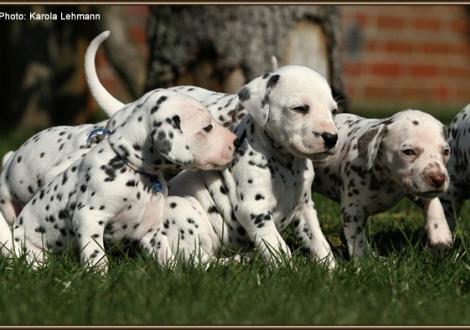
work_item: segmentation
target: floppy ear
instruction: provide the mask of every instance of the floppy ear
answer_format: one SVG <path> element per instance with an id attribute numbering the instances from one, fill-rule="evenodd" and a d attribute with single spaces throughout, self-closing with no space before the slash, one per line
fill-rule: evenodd
<path id="1" fill-rule="evenodd" d="M 386 132 L 386 124 L 381 124 L 376 127 L 370 129 L 363 134 L 358 140 L 358 148 L 359 156 L 366 164 L 367 171 L 373 167 L 382 139 Z"/>
<path id="2" fill-rule="evenodd" d="M 243 106 L 260 126 L 264 126 L 266 123 L 269 116 L 269 110 L 270 106 L 269 97 L 271 91 L 277 83 L 280 76 L 277 74 L 266 73 L 266 74 L 253 80 L 242 87 L 238 93 L 238 95 L 240 102 Z"/>
<path id="3" fill-rule="evenodd" d="M 156 153 L 162 156 L 172 163 L 179 165 L 187 166 L 193 163 L 193 154 L 190 146 L 189 145 L 189 139 L 180 128 L 180 120 L 179 116 L 175 116 L 160 123 L 159 126 L 154 126 L 151 132 L 152 139 L 155 153 Z"/>

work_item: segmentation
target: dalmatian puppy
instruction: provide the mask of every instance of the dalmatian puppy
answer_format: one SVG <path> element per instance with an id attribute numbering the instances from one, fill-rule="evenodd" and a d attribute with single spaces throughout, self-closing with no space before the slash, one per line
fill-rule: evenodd
<path id="1" fill-rule="evenodd" d="M 156 90 L 146 94 L 138 100 L 126 106 L 123 112 L 129 115 L 118 125 L 119 112 L 110 120 L 109 127 L 114 127 L 108 138 L 102 140 L 84 155 L 42 187 L 25 206 L 13 222 L 14 252 L 19 255 L 26 248 L 28 260 L 35 265 L 42 263 L 46 257 L 45 249 L 56 252 L 71 244 L 79 249 L 82 261 L 85 265 L 96 266 L 104 272 L 107 268 L 107 262 L 103 247 L 103 241 L 118 241 L 124 238 L 139 240 L 161 219 L 167 187 L 162 175 L 162 170 L 177 166 L 182 168 L 210 170 L 224 167 L 233 157 L 235 135 L 215 122 L 205 109 L 202 104 L 191 98 L 172 91 Z"/>
<path id="2" fill-rule="evenodd" d="M 22 145 L 16 152 L 10 151 L 3 158 L 3 170 L 0 176 L 0 226 L 7 228 L 25 205 L 31 200 L 33 195 L 42 188 L 44 184 L 67 168 L 78 159 L 84 156 L 94 144 L 103 138 L 103 132 L 108 132 L 117 126 L 125 122 L 127 117 L 134 108 L 126 106 L 111 95 L 101 84 L 96 73 L 95 60 L 97 50 L 101 42 L 109 36 L 109 31 L 105 31 L 92 41 L 85 54 L 85 73 L 91 91 L 102 109 L 113 109 L 105 113 L 113 117 L 111 121 L 106 120 L 96 124 L 87 124 L 75 126 L 60 126 L 49 128 L 36 134 Z M 245 115 L 246 111 L 233 106 L 236 96 L 212 92 L 201 88 L 190 86 L 181 86 L 169 90 L 206 100 L 207 110 L 219 122 L 230 130 L 235 122 Z M 6 230 L 0 228 L 0 249 L 4 243 L 6 248 L 10 246 L 11 236 Z M 165 172 L 172 174 L 179 173 L 176 165 L 171 168 L 167 168 Z M 57 148 L 51 148 L 51 142 L 57 142 Z"/>
<path id="3" fill-rule="evenodd" d="M 216 120 L 228 127 L 242 119 L 236 130 L 240 148 L 228 171 L 206 173 L 185 172 L 173 181 L 171 195 L 192 196 L 200 203 L 209 217 L 211 225 L 221 243 L 232 248 L 245 248 L 254 244 L 261 248 L 262 254 L 268 261 L 281 254 L 289 256 L 290 252 L 279 232 L 292 222 L 296 227 L 296 233 L 315 259 L 326 261 L 330 266 L 334 266 L 334 260 L 329 246 L 321 231 L 311 197 L 310 190 L 314 175 L 312 161 L 319 162 L 333 153 L 337 138 L 332 116 L 337 107 L 327 83 L 318 73 L 302 66 L 287 66 L 256 79 L 245 86 L 238 95 L 228 95 L 212 92 L 191 86 L 176 87 L 178 91 L 192 96 L 203 102 Z M 102 110 L 111 115 L 123 104 L 118 101 L 106 101 L 110 96 L 104 92 L 97 78 L 90 87 L 96 99 L 102 98 L 101 105 L 116 104 Z M 95 69 L 87 71 L 91 75 L 97 74 Z M 92 68 L 93 60 L 88 67 Z"/>
<path id="4" fill-rule="evenodd" d="M 170 194 L 178 196 L 192 196 L 200 203 L 208 216 L 212 227 L 222 245 L 235 249 L 241 249 L 256 246 L 264 259 L 270 262 L 278 262 L 280 256 L 290 257 L 290 250 L 279 233 L 291 223 L 295 224 L 295 232 L 314 259 L 324 261 L 332 268 L 335 263 L 330 247 L 321 231 L 311 195 L 311 187 L 314 175 L 312 163 L 322 162 L 334 152 L 338 134 L 332 118 L 337 106 L 331 95 L 331 90 L 323 77 L 308 68 L 300 66 L 286 66 L 252 81 L 242 87 L 238 95 L 239 102 L 248 112 L 236 129 L 238 147 L 233 162 L 225 170 L 204 172 L 183 172 L 170 181 Z"/>
<path id="5" fill-rule="evenodd" d="M 184 172 L 171 181 L 170 195 L 195 197 L 204 209 L 217 236 L 221 243 L 232 248 L 245 248 L 254 245 L 260 248 L 262 256 L 269 261 L 276 259 L 280 254 L 290 256 L 290 251 L 279 233 L 291 223 L 295 223 L 297 235 L 314 259 L 326 261 L 330 266 L 334 266 L 334 259 L 330 248 L 320 228 L 311 196 L 311 186 L 314 175 L 312 162 L 320 162 L 333 153 L 338 138 L 332 115 L 338 110 L 330 89 L 325 79 L 314 71 L 305 67 L 292 65 L 280 68 L 255 79 L 243 87 L 237 95 L 217 94 L 190 86 L 178 87 L 178 92 L 187 93 L 205 104 L 215 119 L 220 122 L 241 121 L 235 128 L 239 148 L 231 165 L 223 171 L 195 172 Z M 98 80 L 94 80 L 94 84 L 90 86 L 96 99 L 102 98 L 101 105 L 115 104 L 102 109 L 111 115 L 123 104 L 118 101 L 106 101 L 110 96 L 102 91 Z M 89 70 L 87 74 L 96 74 L 95 70 Z M 231 127 L 230 123 L 223 126 Z M 228 114 L 223 116 L 216 113 Z"/>
<path id="6" fill-rule="evenodd" d="M 3 170 L 0 176 L 0 210 L 6 221 L 10 224 L 19 213 L 23 207 L 42 186 L 89 151 L 94 143 L 104 137 L 98 133 L 107 132 L 115 126 L 124 122 L 132 109 L 114 98 L 101 84 L 96 73 L 95 62 L 96 53 L 100 43 L 109 36 L 109 31 L 105 31 L 92 41 L 85 54 L 85 66 L 86 78 L 92 93 L 100 106 L 110 117 L 114 116 L 110 124 L 107 120 L 94 124 L 87 124 L 75 126 L 63 126 L 51 127 L 36 134 L 28 140 L 15 152 L 8 152 L 3 158 Z M 171 90 L 191 96 L 195 96 L 206 101 L 207 109 L 217 120 L 230 129 L 235 118 L 234 116 L 237 110 L 229 106 L 233 102 L 232 98 L 227 98 L 225 94 L 215 93 L 196 87 L 182 86 Z M 213 99 L 230 99 L 222 107 L 222 112 L 213 103 Z M 10 157 L 12 161 L 6 166 Z M 53 144 L 57 146 L 51 148 Z"/>
<path id="7" fill-rule="evenodd" d="M 364 227 L 368 217 L 387 210 L 405 196 L 414 199 L 418 199 L 424 208 L 428 238 L 432 246 L 449 246 L 452 242 L 452 235 L 446 222 L 442 207 L 437 196 L 447 190 L 449 183 L 446 167 L 449 157 L 450 149 L 445 136 L 445 128 L 440 122 L 430 115 L 417 110 L 405 110 L 385 119 L 367 119 L 351 114 L 339 114 L 334 118 L 339 134 L 339 139 L 336 153 L 317 166 L 313 189 L 339 202 L 344 232 L 349 252 L 353 257 L 361 257 L 364 252 Z"/>
<path id="8" fill-rule="evenodd" d="M 466 199 L 470 197 L 469 191 L 470 183 L 470 168 L 468 164 L 470 152 L 470 103 L 456 115 L 450 124 L 448 129 L 449 135 L 448 141 L 451 148 L 451 153 L 447 168 L 450 178 L 450 183 L 448 191 L 439 197 L 444 207 L 445 214 L 450 228 L 453 231 L 456 225 L 456 221 L 460 213 L 462 207 Z"/>

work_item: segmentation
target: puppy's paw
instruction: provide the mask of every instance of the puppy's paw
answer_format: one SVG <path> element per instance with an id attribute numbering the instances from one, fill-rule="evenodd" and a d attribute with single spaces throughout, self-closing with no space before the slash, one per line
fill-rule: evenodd
<path id="1" fill-rule="evenodd" d="M 428 242 L 431 247 L 439 250 L 443 250 L 447 249 L 451 247 L 453 243 L 453 239 L 452 235 L 450 231 L 446 226 L 441 226 L 444 228 L 440 228 L 436 224 L 430 226 L 427 230 L 428 238 Z"/>

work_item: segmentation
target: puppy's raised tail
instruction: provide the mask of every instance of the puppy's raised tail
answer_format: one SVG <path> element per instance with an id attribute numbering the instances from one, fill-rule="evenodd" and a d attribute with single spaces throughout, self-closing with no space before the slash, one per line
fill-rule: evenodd
<path id="1" fill-rule="evenodd" d="M 14 153 L 14 151 L 10 151 L 8 152 L 3 156 L 2 161 L 2 169 L 5 168 L 8 162 L 13 155 Z"/>
<path id="2" fill-rule="evenodd" d="M 122 108 L 124 104 L 112 96 L 104 87 L 99 80 L 96 72 L 95 61 L 97 51 L 102 42 L 108 38 L 110 34 L 110 31 L 104 31 L 92 40 L 85 53 L 85 75 L 87 83 L 94 98 L 98 104 L 110 118 L 117 110 Z"/>

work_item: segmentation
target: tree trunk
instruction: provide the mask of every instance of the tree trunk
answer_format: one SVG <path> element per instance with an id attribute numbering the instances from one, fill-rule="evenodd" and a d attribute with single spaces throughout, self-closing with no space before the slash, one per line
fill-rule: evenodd
<path id="1" fill-rule="evenodd" d="M 331 84 L 334 96 L 346 111 L 346 103 L 341 74 L 341 66 L 339 48 L 339 14 L 337 6 L 276 6 L 272 5 L 252 6 L 152 6 L 148 29 L 150 56 L 147 77 L 146 90 L 183 84 L 192 84 L 213 90 L 234 93 L 243 83 L 272 70 L 270 57 L 275 54 L 280 64 L 301 64 L 316 70 L 325 76 Z"/>
<path id="2" fill-rule="evenodd" d="M 145 61 L 137 50 L 129 35 L 129 27 L 122 6 L 52 6 L 33 5 L 29 6 L 5 7 L 0 10 L 9 13 L 57 13 L 63 12 L 86 13 L 101 13 L 101 20 L 91 21 L 31 20 L 3 22 L 0 26 L 0 38 L 2 42 L 0 74 L 5 83 L 0 90 L 0 97 L 2 101 L 2 111 L 0 111 L 0 129 L 19 130 L 65 124 L 75 124 L 92 121 L 95 114 L 96 107 L 90 102 L 91 96 L 84 75 L 84 55 L 90 41 L 100 32 L 110 29 L 114 33 L 104 45 L 109 60 L 130 92 L 131 99 L 140 96 L 143 90 L 145 78 Z"/>

